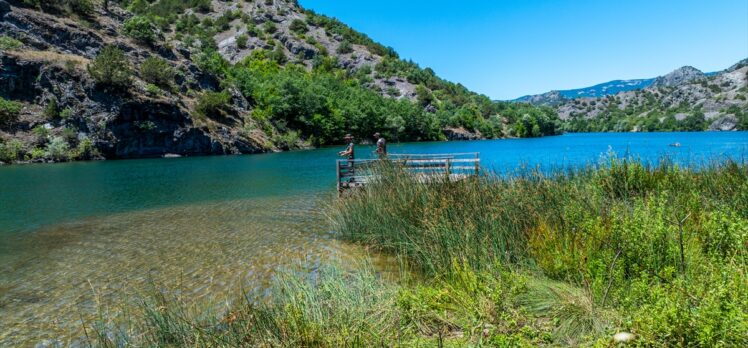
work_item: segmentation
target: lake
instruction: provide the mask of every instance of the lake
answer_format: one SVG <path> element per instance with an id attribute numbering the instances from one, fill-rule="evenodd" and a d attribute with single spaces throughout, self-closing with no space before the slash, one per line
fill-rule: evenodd
<path id="1" fill-rule="evenodd" d="M 45 340 L 57 340 L 65 346 L 81 334 L 81 320 L 91 318 L 101 306 L 111 306 L 138 295 L 154 284 L 167 289 L 178 289 L 180 295 L 196 301 L 227 298 L 247 289 L 261 289 L 276 270 L 300 265 L 310 271 L 322 263 L 361 259 L 366 256 L 366 250 L 337 241 L 327 228 L 323 208 L 335 198 L 335 160 L 338 147 L 304 151 L 258 155 L 110 161 L 0 167 L 0 346 L 31 344 Z M 697 133 L 593 133 L 529 139 L 389 144 L 391 153 L 480 152 L 482 167 L 504 172 L 527 166 L 545 169 L 571 167 L 597 163 L 611 151 L 655 162 L 664 157 L 685 165 L 698 165 L 712 159 L 745 161 L 748 154 L 748 132 L 701 132 Z M 372 146 L 357 148 L 358 157 L 371 154 Z M 680 147 L 668 146 L 678 141 Z"/>

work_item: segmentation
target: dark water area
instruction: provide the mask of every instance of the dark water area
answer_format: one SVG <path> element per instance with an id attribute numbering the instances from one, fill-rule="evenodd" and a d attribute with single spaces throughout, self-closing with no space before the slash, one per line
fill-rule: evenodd
<path id="1" fill-rule="evenodd" d="M 132 160 L 0 167 L 0 346 L 30 345 L 45 340 L 58 340 L 63 346 L 80 336 L 81 318 L 89 318 L 103 302 L 113 304 L 137 294 L 154 281 L 181 289 L 197 301 L 236 293 L 242 288 L 262 287 L 279 268 L 301 264 L 313 268 L 322 263 L 368 257 L 361 248 L 337 241 L 327 230 L 323 207 L 335 198 L 335 160 L 338 147 L 263 155 Z M 391 153 L 436 153 L 479 152 L 483 168 L 504 172 L 535 166 L 547 170 L 600 163 L 611 152 L 655 163 L 664 157 L 683 165 L 700 165 L 709 161 L 735 160 L 744 162 L 748 156 L 748 132 L 702 132 L 694 133 L 589 133 L 530 139 L 390 144 Z M 359 146 L 358 157 L 372 157 L 372 146 Z"/>

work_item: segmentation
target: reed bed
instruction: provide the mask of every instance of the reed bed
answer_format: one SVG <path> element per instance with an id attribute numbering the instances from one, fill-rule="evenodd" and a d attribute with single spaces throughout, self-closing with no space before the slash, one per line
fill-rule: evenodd
<path id="1" fill-rule="evenodd" d="M 279 276 L 268 297 L 240 300 L 219 316 L 183 310 L 178 303 L 158 296 L 141 304 L 145 315 L 133 319 L 123 340 L 101 331 L 89 341 L 98 346 L 303 346 L 307 347 L 374 346 L 611 346 L 614 333 L 632 332 L 634 346 L 748 346 L 748 168 L 744 163 L 718 162 L 687 169 L 666 161 L 651 166 L 635 160 L 612 157 L 597 166 L 549 173 L 529 170 L 506 175 L 486 175 L 465 180 L 423 183 L 396 167 L 382 166 L 377 182 L 332 203 L 328 212 L 332 227 L 339 238 L 400 257 L 411 276 L 395 281 L 385 279 L 369 266 L 343 272 L 341 267 L 325 267 L 313 281 L 292 273 Z"/>

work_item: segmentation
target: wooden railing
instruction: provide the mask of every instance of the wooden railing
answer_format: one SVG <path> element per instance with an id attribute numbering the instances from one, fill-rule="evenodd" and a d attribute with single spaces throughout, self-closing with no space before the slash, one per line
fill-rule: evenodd
<path id="1" fill-rule="evenodd" d="M 453 181 L 459 180 L 480 174 L 480 162 L 479 153 L 453 153 L 451 154 L 391 154 L 385 159 L 375 159 L 353 160 L 342 159 L 337 161 L 336 169 L 337 173 L 337 187 L 339 192 L 352 188 L 361 187 L 373 181 L 376 177 L 375 169 L 377 165 L 381 165 L 383 161 L 387 161 L 394 165 L 399 166 L 415 176 L 421 182 L 430 182 L 446 178 Z"/>

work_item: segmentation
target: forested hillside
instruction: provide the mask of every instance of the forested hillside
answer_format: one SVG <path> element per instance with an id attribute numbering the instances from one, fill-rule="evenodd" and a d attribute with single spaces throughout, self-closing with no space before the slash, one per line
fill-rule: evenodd
<path id="1" fill-rule="evenodd" d="M 347 132 L 365 140 L 378 130 L 391 139 L 404 141 L 555 135 L 560 125 L 553 109 L 498 102 L 438 77 L 432 70 L 400 58 L 393 49 L 378 43 L 338 21 L 302 8 L 291 0 L 218 1 L 214 0 L 52 0 L 0 0 L 0 69 L 0 162 L 63 160 L 75 159 L 149 157 L 167 154 L 194 155 L 262 152 L 339 143 Z"/>

